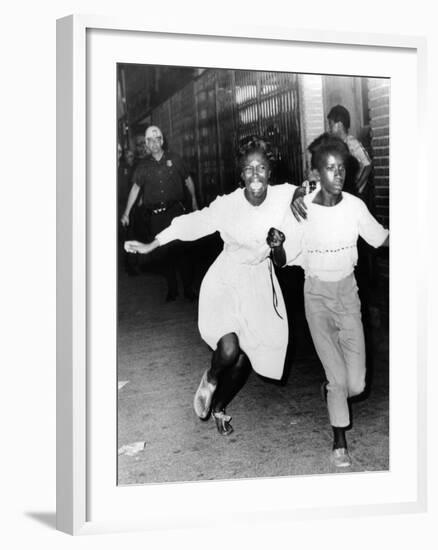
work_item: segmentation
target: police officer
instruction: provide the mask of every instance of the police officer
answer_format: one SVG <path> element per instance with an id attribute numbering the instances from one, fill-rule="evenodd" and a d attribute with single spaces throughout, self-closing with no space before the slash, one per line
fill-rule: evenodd
<path id="1" fill-rule="evenodd" d="M 133 176 L 133 184 L 128 197 L 126 207 L 121 219 L 121 224 L 126 227 L 134 222 L 129 215 L 141 192 L 141 204 L 139 208 L 141 219 L 140 233 L 135 237 L 149 243 L 153 240 L 156 234 L 168 226 L 173 218 L 184 213 L 184 185 L 190 196 L 192 210 L 198 209 L 193 180 L 187 170 L 180 156 L 163 148 L 164 141 L 163 134 L 158 126 L 150 126 L 146 129 L 145 136 L 146 148 L 149 155 L 139 162 Z M 184 294 L 186 298 L 193 299 L 194 295 L 192 287 L 191 270 L 183 253 L 183 249 L 181 243 L 175 243 L 158 251 L 155 259 L 161 261 L 168 286 L 166 301 L 174 301 L 178 295 L 177 276 L 177 270 L 180 273 L 184 288 Z"/>

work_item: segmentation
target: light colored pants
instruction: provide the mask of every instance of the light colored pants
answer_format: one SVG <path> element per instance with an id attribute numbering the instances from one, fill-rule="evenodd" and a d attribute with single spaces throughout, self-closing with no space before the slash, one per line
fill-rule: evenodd
<path id="1" fill-rule="evenodd" d="M 360 305 L 355 278 L 353 273 L 342 280 L 334 282 L 323 281 L 315 277 L 306 277 L 304 289 L 306 317 L 317 353 L 322 364 L 328 381 L 327 390 L 327 403 L 330 421 L 331 425 L 335 427 L 347 427 L 350 423 L 350 419 L 347 399 L 363 392 L 365 385 L 365 347 L 363 329 L 361 318 Z"/>

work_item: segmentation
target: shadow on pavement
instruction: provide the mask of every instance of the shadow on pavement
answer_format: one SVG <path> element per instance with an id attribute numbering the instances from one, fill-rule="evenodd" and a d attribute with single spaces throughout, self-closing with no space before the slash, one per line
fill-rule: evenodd
<path id="1" fill-rule="evenodd" d="M 30 518 L 52 529 L 56 529 L 56 512 L 26 512 L 25 515 Z"/>

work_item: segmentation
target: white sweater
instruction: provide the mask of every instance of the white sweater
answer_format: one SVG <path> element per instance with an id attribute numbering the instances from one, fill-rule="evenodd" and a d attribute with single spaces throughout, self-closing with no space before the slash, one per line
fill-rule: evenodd
<path id="1" fill-rule="evenodd" d="M 306 196 L 304 200 L 307 206 L 307 220 L 298 225 L 301 233 L 301 253 L 297 257 L 294 245 L 289 249 L 286 238 L 285 246 L 288 265 L 301 265 L 305 271 L 306 277 L 311 276 L 326 281 L 338 281 L 352 273 L 358 260 L 357 245 L 358 236 L 361 236 L 367 243 L 376 248 L 382 245 L 389 233 L 371 214 L 363 201 L 347 192 L 343 192 L 341 201 L 336 205 L 331 207 L 318 205 L 312 202 L 316 193 Z"/>

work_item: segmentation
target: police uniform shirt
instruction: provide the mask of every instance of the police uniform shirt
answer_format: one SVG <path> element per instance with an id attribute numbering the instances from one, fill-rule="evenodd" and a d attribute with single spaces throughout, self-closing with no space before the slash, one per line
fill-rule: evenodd
<path id="1" fill-rule="evenodd" d="M 184 182 L 189 175 L 186 167 L 180 156 L 171 152 L 164 152 L 159 162 L 150 156 L 140 162 L 136 169 L 133 180 L 140 188 L 143 196 L 143 203 L 146 207 L 168 202 L 173 201 L 184 201 Z"/>

